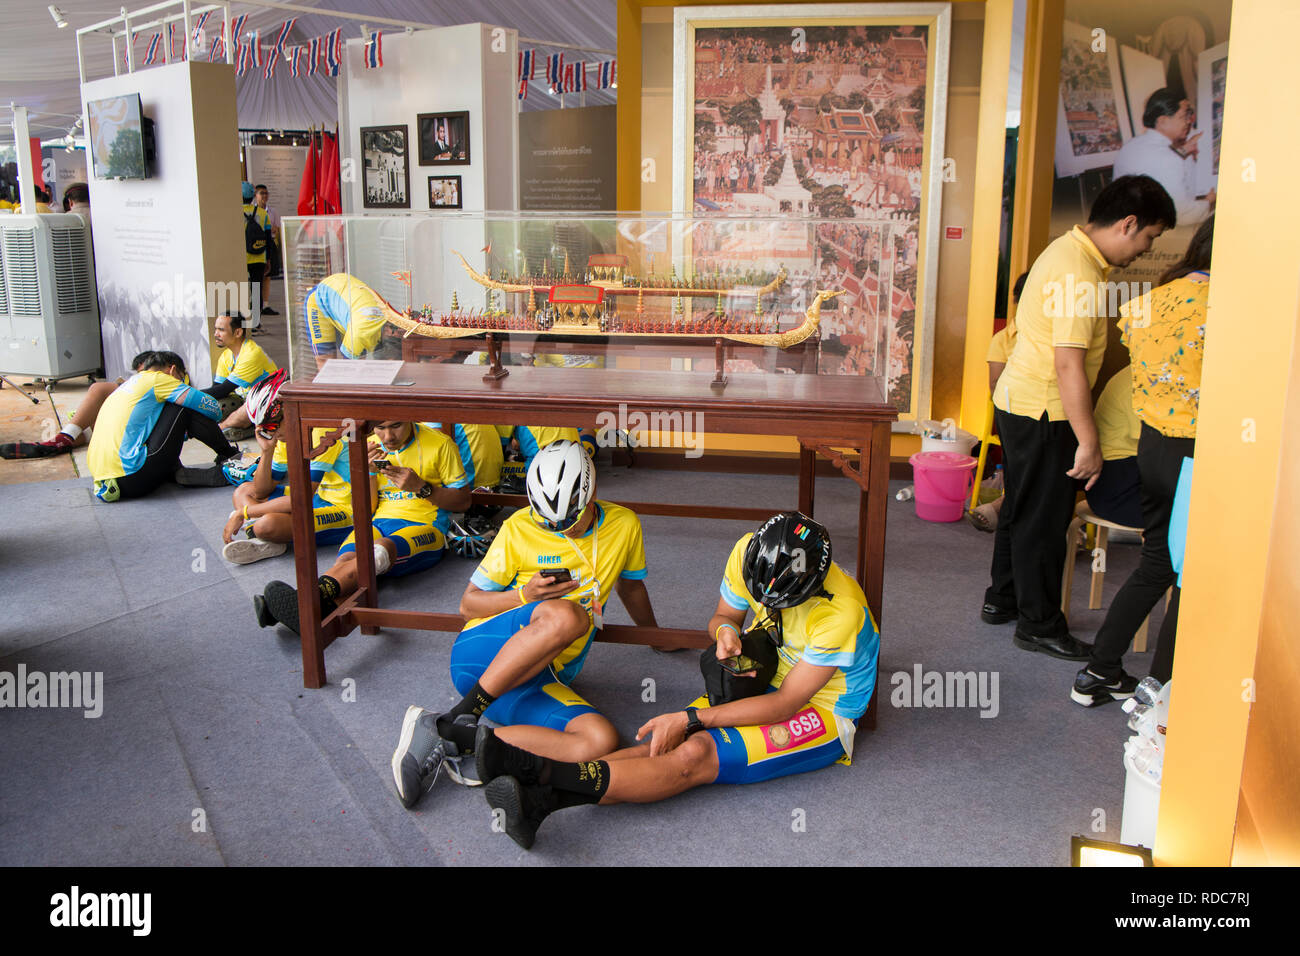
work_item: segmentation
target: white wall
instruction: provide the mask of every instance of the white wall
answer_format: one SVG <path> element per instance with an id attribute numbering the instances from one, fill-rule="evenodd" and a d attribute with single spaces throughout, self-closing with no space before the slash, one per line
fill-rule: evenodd
<path id="1" fill-rule="evenodd" d="M 246 282 L 233 66 L 195 62 L 182 62 L 88 82 L 82 86 L 83 102 L 133 93 L 141 95 L 144 115 L 154 120 L 158 154 L 150 179 L 126 181 L 90 179 L 93 237 L 106 374 L 111 378 L 125 373 L 131 357 L 145 348 L 174 350 L 185 358 L 192 381 L 202 388 L 212 383 L 211 341 L 206 292 L 208 282 Z"/>
<path id="2" fill-rule="evenodd" d="M 339 84 L 340 153 L 344 175 L 343 208 L 345 213 L 376 215 L 402 214 L 403 210 L 363 208 L 360 127 L 406 125 L 408 137 L 411 211 L 428 210 L 428 176 L 462 176 L 462 203 L 465 210 L 515 209 L 517 193 L 517 126 L 518 104 L 514 79 L 517 67 L 517 31 L 480 24 L 468 25 L 416 31 L 409 35 L 385 34 L 383 41 L 384 67 L 368 71 L 363 64 L 363 40 L 347 40 Z M 470 164 L 462 166 L 419 166 L 418 161 L 418 114 L 469 110 Z M 349 158 L 353 174 L 349 177 Z"/>

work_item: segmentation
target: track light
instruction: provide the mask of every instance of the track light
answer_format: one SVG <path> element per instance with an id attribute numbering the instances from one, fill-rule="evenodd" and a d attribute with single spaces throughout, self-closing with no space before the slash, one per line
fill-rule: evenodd
<path id="1" fill-rule="evenodd" d="M 69 24 L 61 10 L 57 7 L 53 5 L 49 5 L 48 10 L 58 29 L 66 28 Z"/>

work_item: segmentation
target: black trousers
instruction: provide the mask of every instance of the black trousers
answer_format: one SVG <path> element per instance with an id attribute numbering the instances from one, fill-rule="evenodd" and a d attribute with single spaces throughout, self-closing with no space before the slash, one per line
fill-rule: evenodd
<path id="1" fill-rule="evenodd" d="M 1168 546 L 1168 533 L 1175 492 L 1184 457 L 1193 457 L 1195 440 L 1188 438 L 1169 438 L 1143 422 L 1139 441 L 1138 462 L 1141 485 L 1144 537 L 1139 564 L 1117 593 L 1094 643 L 1089 669 L 1100 676 L 1113 678 L 1120 673 L 1122 657 L 1127 650 L 1138 628 L 1163 595 L 1177 581 Z M 1172 667 L 1172 631 L 1176 625 L 1177 604 L 1171 603 L 1161 634 L 1157 656 L 1163 668 Z"/>
<path id="2" fill-rule="evenodd" d="M 1140 478 L 1136 456 L 1104 461 L 1102 472 L 1090 490 L 1084 492 L 1090 508 L 1100 517 L 1132 528 L 1143 527 L 1143 517 L 1141 507 Z"/>
<path id="3" fill-rule="evenodd" d="M 164 406 L 146 444 L 146 460 L 136 472 L 116 479 L 120 500 L 145 496 L 163 484 L 172 480 L 180 464 L 181 449 L 187 437 L 194 437 L 213 450 L 219 461 L 238 454 L 239 450 L 223 436 L 218 423 L 197 411 L 168 401 Z"/>
<path id="4" fill-rule="evenodd" d="M 1065 473 L 1072 468 L 1078 442 L 1068 421 L 1049 421 L 1046 413 L 1037 420 L 995 409 L 995 418 L 1003 449 L 1005 495 L 995 536 L 990 586 L 985 592 L 985 602 L 1004 609 L 1018 610 L 1017 630 L 1036 637 L 1060 636 L 1069 633 L 1061 609 L 1061 586 L 1065 557 L 1065 535 L 1074 513 L 1077 482 Z"/>

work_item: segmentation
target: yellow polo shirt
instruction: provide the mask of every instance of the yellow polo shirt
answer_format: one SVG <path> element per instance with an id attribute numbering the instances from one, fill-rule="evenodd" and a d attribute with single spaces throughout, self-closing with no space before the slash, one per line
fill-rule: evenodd
<path id="1" fill-rule="evenodd" d="M 1005 364 L 1014 346 L 1014 327 L 1009 321 L 1007 326 L 992 336 L 986 356 L 986 362 L 993 363 Z"/>
<path id="2" fill-rule="evenodd" d="M 1108 461 L 1137 456 L 1140 431 L 1140 422 L 1133 408 L 1131 366 L 1126 366 L 1113 375 L 1102 392 L 1095 407 L 1095 419 L 1103 461 Z"/>
<path id="3" fill-rule="evenodd" d="M 1086 348 L 1084 366 L 1090 388 L 1095 383 L 1107 343 L 1106 312 L 1109 300 L 1103 285 L 1111 267 L 1079 225 L 1047 246 L 1031 267 L 1016 314 L 1015 344 L 994 390 L 993 402 L 998 409 L 1037 420 L 1046 412 L 1051 421 L 1066 420 L 1055 369 L 1055 348 L 1062 347 Z"/>
<path id="4" fill-rule="evenodd" d="M 1209 272 L 1196 272 L 1164 284 L 1120 308 L 1121 341 L 1129 348 L 1133 378 L 1132 403 L 1135 413 L 1141 420 L 1168 437 L 1195 438 L 1198 414 L 1205 332 L 1208 312 Z"/>

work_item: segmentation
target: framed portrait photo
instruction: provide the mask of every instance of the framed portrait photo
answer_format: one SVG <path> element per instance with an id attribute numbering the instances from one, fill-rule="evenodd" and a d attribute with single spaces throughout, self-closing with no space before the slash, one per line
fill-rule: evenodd
<path id="1" fill-rule="evenodd" d="M 808 247 L 783 254 L 791 275 L 802 276 L 807 290 L 844 289 L 842 297 L 824 306 L 819 374 L 879 376 L 901 417 L 929 418 L 934 339 L 940 202 L 946 118 L 951 11 L 949 3 L 898 2 L 677 7 L 674 15 L 674 100 L 673 209 L 700 214 L 748 215 L 813 220 Z"/>
<path id="2" fill-rule="evenodd" d="M 463 207 L 462 176 L 429 176 L 428 184 L 429 208 L 434 209 L 459 209 Z"/>
<path id="3" fill-rule="evenodd" d="M 466 165 L 470 164 L 469 111 L 419 114 L 417 118 L 417 129 L 419 140 L 419 164 L 423 166 L 434 165 Z"/>
<path id="4" fill-rule="evenodd" d="M 364 167 L 363 184 L 363 207 L 368 208 L 410 208 L 408 130 L 404 124 L 399 126 L 365 127 L 361 128 L 361 146 Z"/>

